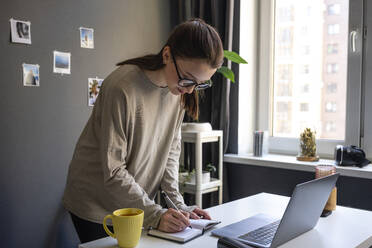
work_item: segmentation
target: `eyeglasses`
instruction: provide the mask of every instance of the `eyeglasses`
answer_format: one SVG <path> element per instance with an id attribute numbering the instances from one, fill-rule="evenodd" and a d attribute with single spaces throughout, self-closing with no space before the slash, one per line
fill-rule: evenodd
<path id="1" fill-rule="evenodd" d="M 203 90 L 212 86 L 212 81 L 210 80 L 205 81 L 207 82 L 200 83 L 196 83 L 194 80 L 186 78 L 182 78 L 180 75 L 176 61 L 174 56 L 172 52 L 172 58 L 174 62 L 177 74 L 179 78 L 178 85 L 182 87 L 188 87 L 195 86 L 195 88 L 194 89 L 198 91 L 199 90 Z"/>

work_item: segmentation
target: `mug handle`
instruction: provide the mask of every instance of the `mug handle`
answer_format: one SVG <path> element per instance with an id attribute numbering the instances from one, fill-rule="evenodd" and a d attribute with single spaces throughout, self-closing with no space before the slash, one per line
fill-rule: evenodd
<path id="1" fill-rule="evenodd" d="M 111 219 L 113 219 L 113 215 L 110 214 L 110 215 L 105 216 L 105 217 L 103 221 L 103 225 L 104 229 L 108 235 L 114 238 L 115 238 L 115 234 L 111 232 L 108 228 L 106 224 L 106 220 L 110 218 Z"/>

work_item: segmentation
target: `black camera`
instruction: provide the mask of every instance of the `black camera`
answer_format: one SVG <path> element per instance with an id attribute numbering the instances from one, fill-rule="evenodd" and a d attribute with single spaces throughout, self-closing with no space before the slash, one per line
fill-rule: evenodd
<path id="1" fill-rule="evenodd" d="M 366 157 L 365 153 L 361 148 L 352 145 L 350 146 L 337 145 L 335 148 L 334 158 L 336 162 L 337 165 L 342 166 L 352 166 L 363 167 L 369 164 L 370 162 Z"/>

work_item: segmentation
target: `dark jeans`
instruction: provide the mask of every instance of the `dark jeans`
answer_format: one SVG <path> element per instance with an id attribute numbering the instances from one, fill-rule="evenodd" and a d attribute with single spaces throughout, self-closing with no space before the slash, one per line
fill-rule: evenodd
<path id="1" fill-rule="evenodd" d="M 99 224 L 82 219 L 70 212 L 69 212 L 78 235 L 81 242 L 82 243 L 88 242 L 108 236 L 105 231 L 102 224 Z M 108 227 L 112 233 L 114 231 L 113 230 L 112 226 L 108 226 Z"/>

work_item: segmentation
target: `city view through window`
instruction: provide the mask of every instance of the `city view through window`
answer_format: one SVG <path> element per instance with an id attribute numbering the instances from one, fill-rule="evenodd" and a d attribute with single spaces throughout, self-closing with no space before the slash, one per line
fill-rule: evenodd
<path id="1" fill-rule="evenodd" d="M 347 63 L 348 29 L 348 0 L 315 0 L 309 1 L 287 0 L 276 0 L 275 9 L 274 75 L 273 110 L 273 136 L 280 137 L 298 137 L 305 127 L 309 127 L 316 131 L 318 138 L 344 140 L 345 136 L 346 101 Z"/>

